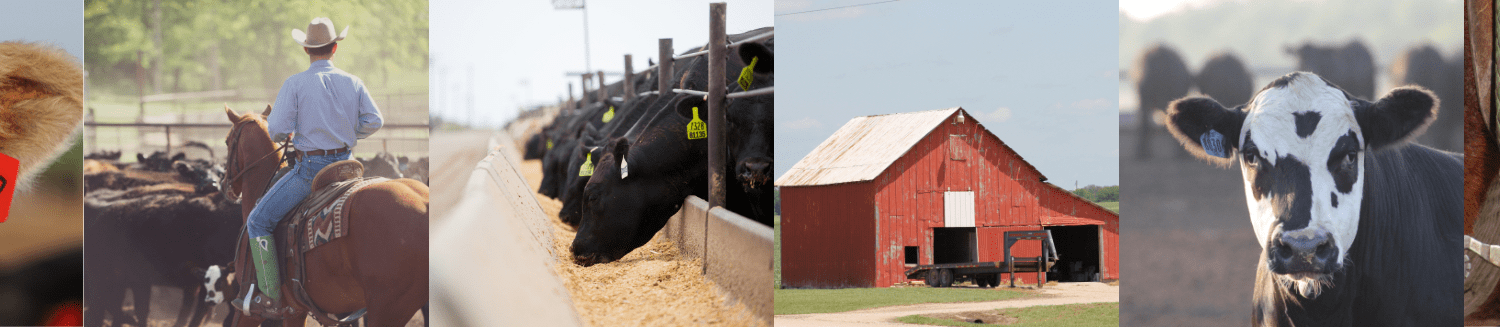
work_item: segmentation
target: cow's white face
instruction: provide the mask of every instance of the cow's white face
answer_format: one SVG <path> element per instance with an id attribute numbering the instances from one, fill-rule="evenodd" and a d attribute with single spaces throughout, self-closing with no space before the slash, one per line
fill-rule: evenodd
<path id="1" fill-rule="evenodd" d="M 1364 145 L 1361 128 L 1353 110 L 1358 103 L 1346 96 L 1345 92 L 1310 74 L 1297 74 L 1280 80 L 1258 94 L 1247 107 L 1247 116 L 1241 130 L 1238 161 L 1242 172 L 1252 224 L 1274 272 L 1298 284 L 1305 296 L 1317 294 L 1317 279 L 1341 267 L 1358 230 L 1363 193 Z"/>
<path id="2" fill-rule="evenodd" d="M 1263 250 L 1266 267 L 1282 285 L 1293 286 L 1305 297 L 1313 298 L 1350 259 L 1349 254 L 1361 222 L 1366 164 L 1369 153 L 1405 144 L 1409 139 L 1421 134 L 1436 115 L 1439 100 L 1424 88 L 1398 87 L 1374 103 L 1352 97 L 1313 73 L 1297 72 L 1281 77 L 1262 90 L 1243 108 L 1227 108 L 1210 98 L 1194 97 L 1175 100 L 1168 108 L 1167 127 L 1187 150 L 1222 165 L 1237 164 L 1241 169 L 1251 221 Z"/>
<path id="3" fill-rule="evenodd" d="M 217 305 L 222 303 L 224 299 L 224 295 L 223 291 L 217 289 L 217 285 L 223 274 L 219 266 L 215 265 L 208 268 L 205 273 L 204 283 L 206 294 L 204 301 Z"/>

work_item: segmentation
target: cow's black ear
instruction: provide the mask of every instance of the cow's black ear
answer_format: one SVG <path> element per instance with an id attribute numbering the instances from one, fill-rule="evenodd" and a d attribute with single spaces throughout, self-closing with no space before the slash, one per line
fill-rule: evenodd
<path id="1" fill-rule="evenodd" d="M 1403 143 L 1423 134 L 1432 121 L 1436 118 L 1440 100 L 1428 90 L 1417 86 L 1407 86 L 1393 90 L 1384 97 L 1373 103 L 1355 100 L 1351 103 L 1354 107 L 1355 115 L 1365 140 L 1366 149 L 1378 149 Z"/>
<path id="2" fill-rule="evenodd" d="M 171 164 L 174 170 L 181 174 L 188 174 L 192 172 L 192 168 L 187 162 L 181 161 L 175 161 Z"/>
<path id="3" fill-rule="evenodd" d="M 758 74 L 765 74 L 773 72 L 773 65 L 774 53 L 770 49 L 759 43 L 747 43 L 739 46 L 738 54 L 743 64 L 749 66 L 753 60 L 756 64 L 753 71 Z"/>
<path id="4" fill-rule="evenodd" d="M 142 154 L 141 153 L 137 153 L 136 158 L 137 156 L 137 162 L 139 163 L 143 163 L 146 161 L 146 157 Z"/>
<path id="5" fill-rule="evenodd" d="M 1233 163 L 1231 159 L 1239 146 L 1240 131 L 1247 114 L 1237 108 L 1227 108 L 1210 98 L 1202 97 L 1193 97 L 1173 101 L 1167 108 L 1167 128 L 1189 152 L 1213 162 L 1223 165 Z M 1139 119 L 1150 119 L 1144 116 Z"/>
<path id="6" fill-rule="evenodd" d="M 674 106 L 676 112 L 681 116 L 685 118 L 692 119 L 695 115 L 694 110 L 696 107 L 696 117 L 704 122 L 708 121 L 707 116 L 707 103 L 702 96 L 688 95 L 678 97 L 676 106 Z"/>
<path id="7" fill-rule="evenodd" d="M 173 161 L 177 161 L 184 160 L 185 158 L 185 153 L 179 152 L 179 153 L 171 157 L 172 162 Z"/>
<path id="8" fill-rule="evenodd" d="M 614 157 L 617 163 L 622 160 L 624 160 L 629 152 L 630 143 L 627 137 L 616 137 L 610 141 L 610 150 Z"/>

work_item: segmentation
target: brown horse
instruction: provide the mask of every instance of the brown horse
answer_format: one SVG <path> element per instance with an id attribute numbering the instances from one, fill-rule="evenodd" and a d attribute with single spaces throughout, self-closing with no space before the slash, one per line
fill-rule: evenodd
<path id="1" fill-rule="evenodd" d="M 305 275 L 303 281 L 310 303 L 301 302 L 295 292 L 297 286 L 289 277 L 283 277 L 281 298 L 297 311 L 283 322 L 293 326 L 302 326 L 305 313 L 320 311 L 335 314 L 345 314 L 367 308 L 365 320 L 369 326 L 404 326 L 426 304 L 428 296 L 428 222 L 429 190 L 426 185 L 411 179 L 397 179 L 374 184 L 359 190 L 350 198 L 347 206 L 350 211 L 348 234 L 305 252 Z M 279 167 L 280 155 L 271 139 L 263 116 L 271 113 L 269 105 L 264 114 L 238 113 L 227 107 L 224 111 L 234 126 L 227 138 L 230 192 L 242 194 L 242 218 L 247 219 L 256 202 L 265 194 L 270 179 Z M 242 236 L 237 258 L 230 269 L 241 272 L 254 271 L 249 261 L 248 246 Z M 238 315 L 236 326 L 256 326 L 262 321 L 261 317 Z M 238 282 L 241 297 L 251 291 L 246 282 Z M 314 315 L 321 323 L 328 324 L 334 320 Z M 238 280 L 254 280 L 247 274 L 241 274 Z"/>

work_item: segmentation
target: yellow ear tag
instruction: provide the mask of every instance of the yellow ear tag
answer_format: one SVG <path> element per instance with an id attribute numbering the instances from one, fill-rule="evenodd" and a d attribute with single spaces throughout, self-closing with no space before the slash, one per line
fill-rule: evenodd
<path id="1" fill-rule="evenodd" d="M 615 115 L 614 108 L 612 105 L 607 112 L 603 114 L 602 118 L 602 122 L 607 123 L 611 121 L 614 117 Z"/>
<path id="2" fill-rule="evenodd" d="M 577 176 L 583 177 L 592 176 L 594 172 L 594 167 L 592 163 L 591 157 L 591 153 L 586 154 L 586 159 L 584 163 L 580 166 L 579 175 Z"/>
<path id="3" fill-rule="evenodd" d="M 698 116 L 698 108 L 693 106 L 692 110 L 693 114 L 693 118 L 686 126 L 687 136 L 688 140 L 703 139 L 707 137 L 706 125 Z"/>
<path id="4" fill-rule="evenodd" d="M 756 57 L 752 57 L 752 60 L 750 64 L 742 69 L 742 71 L 737 81 L 742 90 L 749 90 L 754 78 L 753 73 L 754 68 L 758 60 L 758 56 Z"/>
<path id="5" fill-rule="evenodd" d="M 547 140 L 546 147 L 547 150 L 551 150 L 552 149 L 554 145 L 551 139 Z"/>

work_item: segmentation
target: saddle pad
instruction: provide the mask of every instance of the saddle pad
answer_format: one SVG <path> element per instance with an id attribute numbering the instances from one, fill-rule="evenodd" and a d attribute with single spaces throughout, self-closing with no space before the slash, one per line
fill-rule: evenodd
<path id="1" fill-rule="evenodd" d="M 281 238 L 287 243 L 296 242 L 293 247 L 287 247 L 285 251 L 297 254 L 310 250 L 345 235 L 347 231 L 348 211 L 344 209 L 348 200 L 355 192 L 369 185 L 390 180 L 386 178 L 374 177 L 366 177 L 333 183 L 310 195 L 288 214 L 283 220 L 289 222 L 286 228 L 279 230 Z"/>

